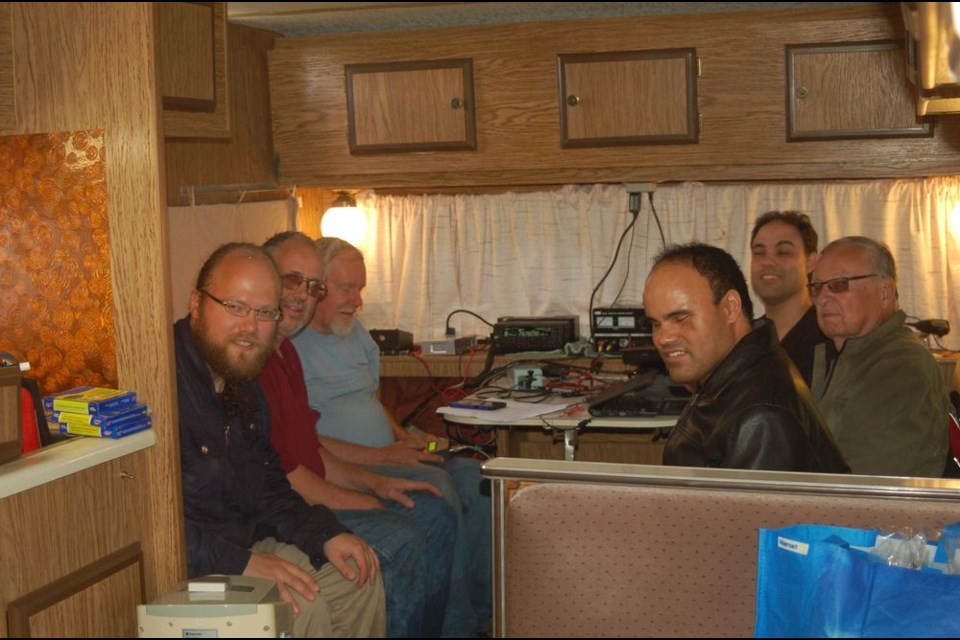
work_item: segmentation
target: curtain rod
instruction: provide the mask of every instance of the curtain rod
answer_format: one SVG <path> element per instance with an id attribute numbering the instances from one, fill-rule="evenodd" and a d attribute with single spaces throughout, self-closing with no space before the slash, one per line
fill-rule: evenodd
<path id="1" fill-rule="evenodd" d="M 245 184 L 207 185 L 191 186 L 180 186 L 180 196 L 189 196 L 191 206 L 195 205 L 195 199 L 196 195 L 227 193 L 237 193 L 238 197 L 237 204 L 241 203 L 247 193 L 259 193 L 289 190 L 289 195 L 293 197 L 296 193 L 296 185 L 290 186 L 281 186 L 274 183 L 247 183 Z"/>

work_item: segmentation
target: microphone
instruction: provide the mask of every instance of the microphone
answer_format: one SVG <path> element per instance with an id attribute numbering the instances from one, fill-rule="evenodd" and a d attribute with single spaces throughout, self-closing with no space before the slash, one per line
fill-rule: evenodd
<path id="1" fill-rule="evenodd" d="M 928 319 L 926 320 L 918 320 L 914 322 L 907 322 L 906 324 L 914 328 L 921 333 L 942 337 L 946 335 L 950 332 L 950 325 L 948 320 L 944 319 Z"/>

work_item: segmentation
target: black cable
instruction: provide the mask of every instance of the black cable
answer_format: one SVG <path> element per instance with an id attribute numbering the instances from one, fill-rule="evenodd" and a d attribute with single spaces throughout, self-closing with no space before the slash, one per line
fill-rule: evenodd
<path id="1" fill-rule="evenodd" d="M 621 235 L 616 248 L 615 253 L 610 265 L 593 290 L 590 297 L 588 308 L 590 328 L 590 343 L 595 345 L 595 337 L 593 317 L 594 301 L 597 293 L 611 272 L 616 263 L 624 240 L 635 224 L 640 210 L 639 201 L 639 197 L 634 197 L 639 194 L 630 193 L 630 205 L 629 212 L 633 215 L 632 219 Z"/>
<path id="2" fill-rule="evenodd" d="M 648 192 L 648 199 L 650 204 L 654 219 L 658 227 L 661 238 L 662 244 L 662 248 L 665 249 L 666 247 L 666 242 L 664 232 L 656 210 L 654 205 L 653 198 L 653 191 Z"/>
<path id="3" fill-rule="evenodd" d="M 500 369 L 491 372 L 497 348 L 496 342 L 492 341 L 489 346 L 486 359 L 484 365 L 484 369 L 477 375 L 463 382 L 463 389 L 473 389 L 479 386 L 488 379 L 495 373 L 499 373 Z"/>
<path id="4" fill-rule="evenodd" d="M 466 313 L 475 317 L 480 320 L 484 323 L 491 327 L 494 327 L 494 325 L 479 315 L 469 310 L 465 309 L 457 309 L 448 314 L 445 325 L 445 329 L 446 335 L 452 335 L 450 325 L 450 320 L 452 316 L 458 313 Z"/>
<path id="5" fill-rule="evenodd" d="M 630 241 L 628 245 L 628 252 L 626 258 L 626 271 L 620 288 L 610 306 L 615 306 L 623 292 L 629 276 L 631 263 L 632 251 L 634 245 L 636 230 L 635 225 L 631 232 Z"/>

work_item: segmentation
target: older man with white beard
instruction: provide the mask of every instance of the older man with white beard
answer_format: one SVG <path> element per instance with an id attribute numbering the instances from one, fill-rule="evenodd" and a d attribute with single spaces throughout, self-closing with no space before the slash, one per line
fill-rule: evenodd
<path id="1" fill-rule="evenodd" d="M 366 284 L 366 269 L 362 253 L 354 246 L 338 238 L 321 238 L 317 243 L 323 262 L 322 280 L 327 290 L 326 296 L 319 301 L 310 324 L 292 340 L 302 362 L 311 407 L 321 413 L 317 423 L 317 431 L 322 445 L 340 458 L 385 475 L 426 481 L 439 488 L 458 514 L 459 531 L 455 553 L 450 597 L 443 635 L 450 637 L 473 636 L 490 622 L 492 609 L 490 497 L 482 493 L 478 460 L 456 456 L 446 459 L 424 451 L 430 438 L 404 430 L 378 400 L 380 350 L 356 316 L 363 304 L 362 292 Z"/>

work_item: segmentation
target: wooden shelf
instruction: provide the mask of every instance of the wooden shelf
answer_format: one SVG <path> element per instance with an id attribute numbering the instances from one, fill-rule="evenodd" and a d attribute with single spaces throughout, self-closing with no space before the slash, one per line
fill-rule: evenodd
<path id="1" fill-rule="evenodd" d="M 459 356 L 424 356 L 419 358 L 411 355 L 380 356 L 380 377 L 431 377 L 453 378 L 478 375 L 483 369 L 487 355 L 481 351 L 472 356 L 466 354 Z M 580 367 L 590 367 L 594 359 L 582 357 L 575 357 L 546 354 L 525 353 L 500 356 L 495 357 L 493 367 L 501 367 L 511 362 L 548 360 L 563 364 Z M 634 368 L 625 364 L 618 358 L 602 357 L 602 372 L 615 373 L 630 371 Z"/>

